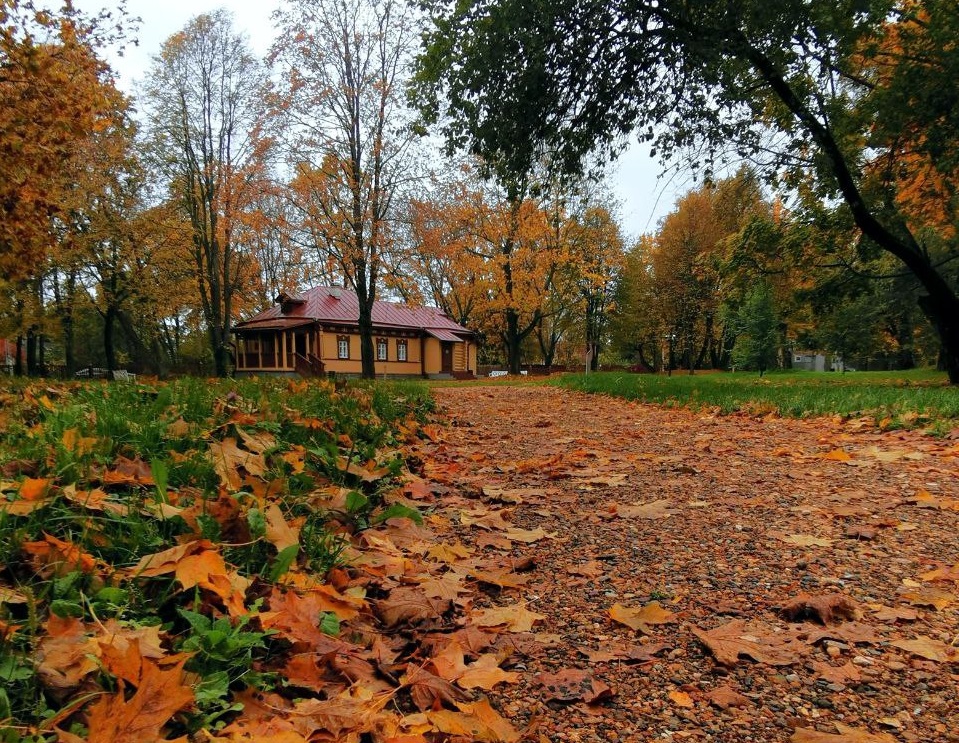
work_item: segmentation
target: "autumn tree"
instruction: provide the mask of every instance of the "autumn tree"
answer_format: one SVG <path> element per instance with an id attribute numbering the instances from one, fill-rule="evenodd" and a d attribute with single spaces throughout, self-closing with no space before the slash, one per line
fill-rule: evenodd
<path id="1" fill-rule="evenodd" d="M 895 163 L 902 132 L 937 173 L 951 173 L 956 147 L 955 107 L 943 91 L 953 90 L 959 49 L 951 42 L 959 25 L 959 6 L 950 0 L 881 0 L 869 3 L 804 2 L 771 4 L 762 0 L 567 0 L 536 4 L 504 0 L 475 5 L 441 0 L 427 4 L 434 22 L 419 63 L 418 95 L 428 121 L 441 121 L 449 145 L 476 151 L 501 172 L 523 173 L 546 152 L 558 153 L 567 170 L 578 171 L 585 156 L 599 145 L 612 145 L 633 130 L 667 156 L 693 152 L 692 163 L 708 169 L 722 151 L 763 160 L 768 174 L 785 174 L 820 201 L 840 201 L 863 238 L 899 260 L 922 287 L 920 305 L 937 332 L 951 382 L 959 384 L 959 298 L 941 259 L 930 250 L 916 227 L 923 215 L 908 216 L 888 191 L 869 188 L 873 163 Z M 883 43 L 893 33 L 895 44 Z"/>
<path id="2" fill-rule="evenodd" d="M 262 165 L 264 141 L 257 137 L 262 108 L 264 68 L 251 52 L 246 38 L 234 31 L 232 17 L 225 9 L 197 16 L 164 43 L 149 72 L 144 97 L 155 145 L 154 162 L 193 228 L 189 253 L 195 267 L 195 280 L 217 375 L 226 376 L 231 369 L 230 332 L 238 293 L 251 273 L 251 254 L 237 239 L 239 217 L 252 197 L 258 179 L 253 175 Z"/>
<path id="3" fill-rule="evenodd" d="M 276 99 L 289 131 L 288 146 L 296 173 L 290 189 L 307 234 L 315 237 L 314 247 L 321 263 L 331 261 L 358 297 L 362 376 L 372 378 L 375 372 L 371 313 L 383 271 L 383 263 L 393 244 L 395 213 L 400 192 L 412 174 L 410 151 L 414 138 L 409 126 L 405 95 L 407 65 L 415 30 L 410 8 L 398 0 L 345 0 L 334 2 L 295 0 L 276 12 L 279 39 L 273 47 L 272 59 L 284 83 Z"/>
<path id="4" fill-rule="evenodd" d="M 70 178 L 72 165 L 86 156 L 85 142 L 116 114 L 117 98 L 108 65 L 96 55 L 103 47 L 121 39 L 125 20 L 122 11 L 113 19 L 107 12 L 97 17 L 84 16 L 69 5 L 56 13 L 35 8 L 32 3 L 14 0 L 0 2 L 0 173 L 0 273 L 10 277 L 27 275 L 40 264 L 51 241 L 51 218 L 61 214 L 66 195 L 74 186 Z"/>

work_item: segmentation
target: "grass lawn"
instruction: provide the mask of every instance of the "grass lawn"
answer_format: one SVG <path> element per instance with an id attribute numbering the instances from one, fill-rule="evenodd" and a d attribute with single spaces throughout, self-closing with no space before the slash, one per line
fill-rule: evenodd
<path id="1" fill-rule="evenodd" d="M 847 373 L 773 372 L 760 377 L 755 373 L 699 373 L 692 375 L 676 371 L 672 376 L 615 372 L 569 375 L 550 379 L 548 383 L 585 392 L 611 395 L 644 402 L 697 409 L 714 409 L 724 413 L 739 412 L 758 414 L 773 413 L 789 417 L 832 415 L 872 417 L 881 427 L 929 427 L 933 433 L 946 433 L 959 423 L 959 388 L 949 386 L 945 374 L 929 370 L 915 370 L 903 372 L 851 372 Z"/>

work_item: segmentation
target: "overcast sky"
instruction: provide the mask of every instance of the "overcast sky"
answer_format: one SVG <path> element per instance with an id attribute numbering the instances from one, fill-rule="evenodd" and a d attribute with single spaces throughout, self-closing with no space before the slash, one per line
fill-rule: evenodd
<path id="1" fill-rule="evenodd" d="M 281 0 L 128 0 L 128 13 L 142 20 L 137 37 L 140 45 L 126 49 L 123 58 L 112 58 L 111 62 L 120 75 L 121 85 L 127 92 L 133 92 L 134 81 L 143 77 L 150 64 L 150 58 L 158 52 L 163 41 L 181 28 L 195 15 L 224 7 L 234 13 L 237 29 L 247 33 L 255 53 L 265 54 L 273 38 L 273 28 L 270 15 Z M 611 183 L 615 194 L 621 203 L 621 215 L 625 232 L 631 237 L 655 230 L 658 221 L 671 210 L 678 194 L 690 188 L 691 184 L 686 176 L 658 178 L 661 169 L 658 163 L 648 157 L 649 145 L 635 145 L 623 155 L 615 168 Z M 75 0 L 75 6 L 87 12 L 94 12 L 114 4 L 109 0 Z"/>

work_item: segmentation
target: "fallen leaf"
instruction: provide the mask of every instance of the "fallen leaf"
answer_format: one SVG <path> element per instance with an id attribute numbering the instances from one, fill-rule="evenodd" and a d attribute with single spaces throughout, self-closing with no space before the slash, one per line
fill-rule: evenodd
<path id="1" fill-rule="evenodd" d="M 891 645 L 928 660 L 939 662 L 959 663 L 959 649 L 930 637 L 920 635 L 910 640 L 895 640 L 889 643 Z"/>
<path id="2" fill-rule="evenodd" d="M 915 606 L 932 608 L 940 612 L 958 600 L 956 595 L 930 586 L 927 586 L 920 589 L 903 592 L 900 597 L 908 603 Z"/>
<path id="3" fill-rule="evenodd" d="M 729 667 L 736 665 L 740 656 L 745 656 L 764 664 L 776 666 L 791 665 L 800 659 L 799 655 L 784 638 L 771 633 L 764 627 L 757 624 L 749 625 L 738 619 L 709 631 L 705 631 L 693 626 L 691 632 L 708 648 L 719 664 Z"/>
<path id="4" fill-rule="evenodd" d="M 728 684 L 709 691 L 705 695 L 705 699 L 712 705 L 723 710 L 733 708 L 748 707 L 752 705 L 752 700 L 735 690 Z"/>
<path id="5" fill-rule="evenodd" d="M 678 690 L 673 690 L 668 693 L 668 697 L 673 703 L 675 705 L 682 708 L 693 708 L 695 705 L 693 699 L 688 693 Z"/>
<path id="6" fill-rule="evenodd" d="M 905 621 L 910 622 L 915 621 L 919 618 L 919 614 L 916 610 L 903 607 L 888 607 L 882 606 L 875 610 L 873 618 L 879 621 L 886 622 L 890 622 Z"/>
<path id="7" fill-rule="evenodd" d="M 828 547 L 832 545 L 833 541 L 829 539 L 806 534 L 791 534 L 779 537 L 784 542 L 794 545 L 804 547 L 816 546 L 819 547 Z"/>
<path id="8" fill-rule="evenodd" d="M 671 502 L 667 499 L 659 499 L 651 502 L 640 504 L 632 504 L 628 505 L 618 504 L 614 506 L 614 515 L 624 518 L 659 519 L 666 518 L 678 512 L 676 509 L 670 508 Z"/>
<path id="9" fill-rule="evenodd" d="M 548 693 L 547 699 L 567 703 L 580 701 L 590 704 L 610 698 L 614 695 L 613 690 L 605 683 L 594 678 L 589 672 L 579 669 L 564 669 L 556 673 L 541 673 L 536 676 L 536 680 L 545 687 Z"/>
<path id="10" fill-rule="evenodd" d="M 184 657 L 174 666 L 162 670 L 152 661 L 145 661 L 136 691 L 129 699 L 125 698 L 123 681 L 119 682 L 120 690 L 116 693 L 102 697 L 90 707 L 88 715 L 88 743 L 139 743 L 166 739 L 161 731 L 173 715 L 193 702 L 194 696 L 192 689 L 184 683 L 183 665 L 188 658 Z"/>
<path id="11" fill-rule="evenodd" d="M 839 734 L 831 734 L 808 728 L 797 728 L 790 739 L 790 743 L 896 743 L 896 738 L 884 733 L 874 734 L 862 729 L 850 727 L 837 722 L 834 724 Z"/>
<path id="12" fill-rule="evenodd" d="M 659 601 L 653 601 L 639 608 L 628 608 L 616 602 L 608 611 L 610 618 L 635 630 L 650 634 L 650 625 L 669 624 L 676 622 L 676 614 L 661 607 Z"/>
<path id="13" fill-rule="evenodd" d="M 860 617 L 861 613 L 855 601 L 841 593 L 834 593 L 813 595 L 802 593 L 780 609 L 780 614 L 789 621 L 798 621 L 813 619 L 825 625 L 848 620 L 854 620 Z"/>
<path id="14" fill-rule="evenodd" d="M 840 449 L 835 449 L 821 455 L 822 459 L 841 462 L 847 462 L 851 460 L 852 456 L 844 450 Z"/>
<path id="15" fill-rule="evenodd" d="M 507 629 L 514 632 L 528 632 L 532 629 L 533 625 L 546 619 L 545 615 L 530 611 L 520 604 L 485 609 L 474 610 L 470 616 L 471 620 L 479 627 L 496 627 L 503 626 Z"/>
<path id="16" fill-rule="evenodd" d="M 422 588 L 409 586 L 396 588 L 392 590 L 386 599 L 374 602 L 376 613 L 386 626 L 395 627 L 402 624 L 409 625 L 415 625 L 429 619 L 438 619 L 451 608 L 451 602 L 447 599 L 428 596 Z"/>

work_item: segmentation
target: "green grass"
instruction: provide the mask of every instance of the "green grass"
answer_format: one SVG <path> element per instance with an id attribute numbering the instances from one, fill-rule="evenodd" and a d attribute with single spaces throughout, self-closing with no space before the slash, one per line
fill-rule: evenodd
<path id="1" fill-rule="evenodd" d="M 293 567 L 321 582 L 328 570 L 341 564 L 352 535 L 392 516 L 421 517 L 411 508 L 384 500 L 404 466 L 405 447 L 434 408 L 429 388 L 424 383 L 334 383 L 252 379 L 220 381 L 187 378 L 168 383 L 2 381 L 0 393 L 0 741 L 29 739 L 9 730 L 28 731 L 62 707 L 67 692 L 87 693 L 87 687 L 52 693 L 34 667 L 50 616 L 83 620 L 89 627 L 110 619 L 130 627 L 161 626 L 168 648 L 195 653 L 186 669 L 200 674 L 196 720 L 181 722 L 181 732 L 190 732 L 236 710 L 229 694 L 245 686 L 272 688 L 278 682 L 255 668 L 280 646 L 253 621 L 262 600 L 251 593 L 243 598 L 249 616 L 230 622 L 217 594 L 179 590 L 171 575 L 138 578 L 123 572 L 145 556 L 200 537 L 211 540 L 233 572 L 262 584 L 278 580 Z M 245 479 L 239 486 L 221 481 L 210 448 L 232 441 L 245 447 L 243 435 L 264 437 L 248 451 Z M 286 521 L 302 525 L 299 543 L 280 549 L 268 538 L 265 508 L 278 506 Z M 349 489 L 345 511 L 326 510 L 316 505 L 315 492 Z M 57 557 L 48 564 L 36 556 L 52 541 L 78 551 L 84 557 Z M 86 681 L 112 691 L 116 681 L 99 672 Z M 112 477 L 124 467 L 136 467 L 137 479 Z M 36 507 L 19 510 L 29 498 L 36 498 Z"/>
<path id="2" fill-rule="evenodd" d="M 756 373 L 699 373 L 692 375 L 676 371 L 672 376 L 608 372 L 585 375 L 566 375 L 548 380 L 550 384 L 586 392 L 610 395 L 648 403 L 725 413 L 740 412 L 756 414 L 772 413 L 787 417 L 833 416 L 870 417 L 881 427 L 925 427 L 936 433 L 944 433 L 959 423 L 959 388 L 949 386 L 944 374 L 927 370 L 903 372 L 852 372 L 848 373 L 776 372 L 759 377 Z"/>

